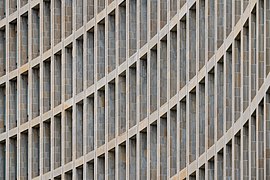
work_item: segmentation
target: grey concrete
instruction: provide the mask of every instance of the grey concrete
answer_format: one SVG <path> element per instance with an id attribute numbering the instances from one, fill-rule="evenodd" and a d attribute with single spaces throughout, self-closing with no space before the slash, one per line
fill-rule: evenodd
<path id="1" fill-rule="evenodd" d="M 68 179 L 98 179 L 102 180 L 117 179 L 151 179 L 155 180 L 172 179 L 270 179 L 270 123 L 270 34 L 270 2 L 266 0 L 62 0 L 31 0 L 0 0 L 0 179 Z"/>

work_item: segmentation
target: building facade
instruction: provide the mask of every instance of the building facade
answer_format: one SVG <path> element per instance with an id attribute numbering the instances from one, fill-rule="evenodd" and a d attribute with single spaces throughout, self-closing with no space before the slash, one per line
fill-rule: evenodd
<path id="1" fill-rule="evenodd" d="M 0 0 L 0 179 L 53 179 L 57 180 L 104 179 L 154 179 L 270 179 L 270 4 L 269 0 Z"/>

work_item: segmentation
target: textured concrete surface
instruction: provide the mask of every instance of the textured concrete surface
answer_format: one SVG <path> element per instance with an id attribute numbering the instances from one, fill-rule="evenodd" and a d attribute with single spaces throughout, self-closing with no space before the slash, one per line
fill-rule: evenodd
<path id="1" fill-rule="evenodd" d="M 0 0 L 0 179 L 22 179 L 89 180 L 129 179 L 134 180 L 155 179 L 270 179 L 270 74 L 270 1 L 266 0 L 62 0 Z"/>

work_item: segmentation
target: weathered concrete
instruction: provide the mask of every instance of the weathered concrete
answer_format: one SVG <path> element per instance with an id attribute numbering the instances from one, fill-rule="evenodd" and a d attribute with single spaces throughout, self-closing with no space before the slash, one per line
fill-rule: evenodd
<path id="1" fill-rule="evenodd" d="M 270 159 L 268 154 L 270 150 L 270 76 L 270 2 L 266 0 L 62 0 L 38 0 L 34 1 L 22 0 L 0 0 L 0 179 L 88 179 L 133 179 L 250 179 L 270 179 Z"/>

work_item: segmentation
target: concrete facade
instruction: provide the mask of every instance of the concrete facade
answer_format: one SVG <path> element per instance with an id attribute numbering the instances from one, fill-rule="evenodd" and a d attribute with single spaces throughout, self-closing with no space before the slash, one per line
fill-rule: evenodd
<path id="1" fill-rule="evenodd" d="M 152 180 L 175 179 L 270 179 L 270 8 L 270 0 L 31 0 L 0 0 L 0 179 L 45 179 L 66 180 L 95 179 L 102 180 L 117 179 Z"/>

